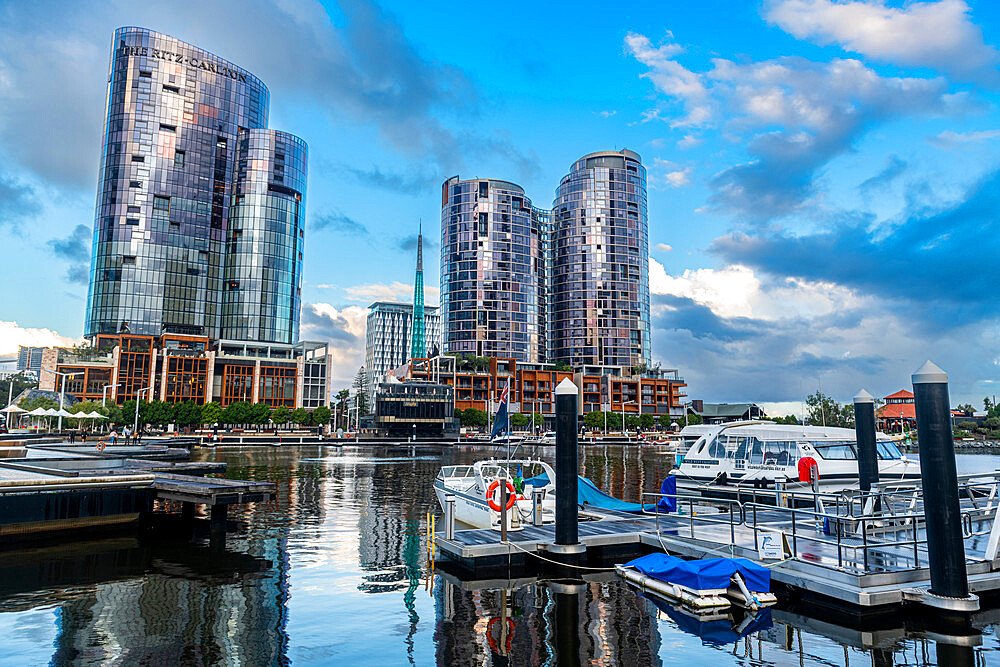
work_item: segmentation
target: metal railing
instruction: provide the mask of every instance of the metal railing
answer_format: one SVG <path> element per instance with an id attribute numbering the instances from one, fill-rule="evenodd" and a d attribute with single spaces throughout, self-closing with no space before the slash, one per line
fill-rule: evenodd
<path id="1" fill-rule="evenodd" d="M 727 500 L 682 493 L 666 494 L 647 492 L 640 494 L 644 514 L 655 514 L 657 535 L 665 528 L 672 530 L 686 524 L 691 539 L 697 539 L 696 524 L 728 524 L 730 537 L 729 546 L 750 546 L 737 544 L 737 530 L 742 528 L 752 533 L 754 551 L 758 550 L 762 534 L 782 533 L 787 539 L 791 558 L 798 559 L 807 552 L 800 548 L 800 541 L 818 545 L 826 554 L 811 554 L 810 562 L 819 566 L 863 574 L 926 567 L 927 536 L 921 528 L 924 518 L 919 482 L 915 484 L 885 483 L 870 492 L 853 491 L 837 494 L 804 490 L 760 489 L 748 490 L 747 499 Z M 965 504 L 961 512 L 962 534 L 965 541 L 992 533 L 1000 498 L 1000 474 L 996 473 L 964 475 L 959 478 L 959 494 Z M 687 515 L 663 512 L 657 503 L 664 498 L 676 499 L 678 510 L 686 506 Z M 813 502 L 815 507 L 794 507 L 796 501 Z M 715 513 L 697 512 L 707 505 L 721 510 Z M 653 499 L 654 510 L 644 509 L 648 499 Z M 836 566 L 824 561 L 836 553 Z M 661 523 L 661 517 L 672 519 L 666 527 Z M 751 535 L 744 533 L 746 543 Z"/>

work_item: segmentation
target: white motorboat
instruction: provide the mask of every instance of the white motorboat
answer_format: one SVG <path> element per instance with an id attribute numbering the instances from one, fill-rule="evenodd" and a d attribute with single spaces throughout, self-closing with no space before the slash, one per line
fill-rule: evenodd
<path id="1" fill-rule="evenodd" d="M 525 437 L 509 434 L 500 435 L 491 439 L 491 443 L 497 445 L 512 445 L 514 446 L 519 445 L 525 442 Z"/>
<path id="2" fill-rule="evenodd" d="M 763 486 L 779 481 L 797 483 L 815 466 L 820 487 L 855 488 L 859 479 L 856 437 L 854 429 L 818 426 L 785 425 L 758 421 L 744 421 L 706 427 L 684 455 L 676 474 L 679 486 L 702 485 L 706 483 Z M 880 482 L 920 479 L 919 461 L 906 458 L 885 433 L 876 433 L 876 444 Z"/>
<path id="3" fill-rule="evenodd" d="M 455 517 L 457 521 L 476 528 L 500 528 L 500 484 L 507 485 L 509 495 L 508 530 L 520 530 L 525 523 L 530 525 L 532 514 L 532 495 L 534 489 L 542 489 L 542 522 L 547 523 L 554 521 L 555 501 L 555 472 L 549 464 L 537 459 L 524 458 L 507 460 L 489 459 L 466 465 L 443 466 L 435 479 L 434 488 L 441 508 L 446 511 L 446 495 L 451 494 L 455 496 Z M 544 480 L 533 479 L 544 473 Z"/>

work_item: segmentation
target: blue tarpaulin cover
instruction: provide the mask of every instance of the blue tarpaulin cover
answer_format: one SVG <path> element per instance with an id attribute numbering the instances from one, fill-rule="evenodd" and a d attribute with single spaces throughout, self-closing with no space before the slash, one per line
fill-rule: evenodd
<path id="1" fill-rule="evenodd" d="M 597 508 L 611 510 L 634 513 L 642 512 L 642 504 L 620 500 L 601 491 L 595 484 L 585 477 L 578 476 L 578 503 L 590 505 Z M 547 474 L 543 473 L 534 477 L 525 480 L 523 484 L 538 487 L 549 484 Z M 645 504 L 646 511 L 655 511 L 656 504 Z"/>
<path id="2" fill-rule="evenodd" d="M 625 567 L 631 567 L 651 577 L 669 583 L 674 583 L 696 590 L 728 588 L 733 573 L 740 573 L 749 591 L 758 592 L 770 592 L 770 570 L 747 559 L 739 558 L 719 558 L 688 561 L 662 553 L 652 553 L 627 563 Z"/>

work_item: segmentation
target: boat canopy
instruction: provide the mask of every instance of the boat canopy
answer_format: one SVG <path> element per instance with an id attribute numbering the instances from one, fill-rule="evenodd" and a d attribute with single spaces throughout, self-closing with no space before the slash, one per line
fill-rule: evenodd
<path id="1" fill-rule="evenodd" d="M 646 575 L 665 582 L 681 585 L 694 590 L 721 589 L 728 589 L 733 574 L 740 573 L 749 591 L 756 592 L 770 592 L 770 569 L 743 558 L 719 558 L 688 561 L 662 553 L 652 553 L 629 562 L 624 567 L 631 567 Z"/>
<path id="2" fill-rule="evenodd" d="M 642 505 L 638 503 L 629 502 L 618 499 L 603 492 L 591 480 L 578 475 L 578 504 L 586 504 L 596 508 L 623 512 L 636 513 L 644 511 L 655 511 L 657 505 L 653 504 Z M 543 473 L 532 478 L 525 480 L 525 484 L 537 487 L 546 486 L 549 482 L 549 477 Z"/>

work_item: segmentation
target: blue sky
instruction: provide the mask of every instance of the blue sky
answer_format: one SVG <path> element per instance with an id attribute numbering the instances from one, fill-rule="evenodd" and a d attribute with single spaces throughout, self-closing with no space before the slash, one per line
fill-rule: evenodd
<path id="1" fill-rule="evenodd" d="M 375 298 L 407 298 L 412 285 L 414 232 L 420 218 L 428 235 L 428 303 L 436 302 L 440 183 L 450 175 L 496 177 L 521 183 L 537 205 L 549 206 L 559 180 L 574 159 L 590 151 L 627 147 L 640 153 L 649 170 L 649 212 L 654 358 L 686 376 L 692 397 L 710 400 L 759 400 L 789 411 L 818 386 L 844 401 L 862 386 L 881 396 L 907 385 L 909 374 L 930 357 L 951 373 L 953 401 L 982 401 L 1000 382 L 996 277 L 1000 69 L 1000 10 L 992 3 L 949 0 L 922 3 L 779 0 L 762 2 L 510 3 L 487 8 L 466 3 L 266 2 L 182 2 L 0 3 L 0 231 L 6 243 L 0 275 L 7 288 L 0 299 L 0 355 L 22 343 L 63 341 L 81 335 L 110 37 L 117 25 L 142 25 L 195 43 L 258 74 L 272 90 L 270 126 L 303 136 L 310 147 L 303 337 L 333 341 L 337 378 L 346 382 L 363 362 L 364 308 Z"/>

